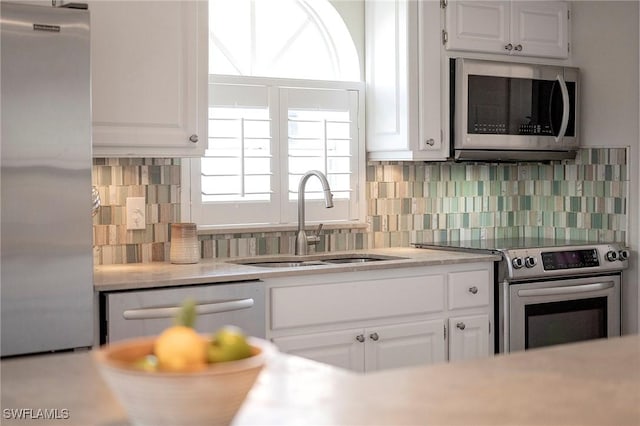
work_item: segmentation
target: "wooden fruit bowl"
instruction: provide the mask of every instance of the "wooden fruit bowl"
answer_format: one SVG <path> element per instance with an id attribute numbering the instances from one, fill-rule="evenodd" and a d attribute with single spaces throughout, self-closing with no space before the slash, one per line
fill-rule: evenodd
<path id="1" fill-rule="evenodd" d="M 253 356 L 240 360 L 210 364 L 206 369 L 192 372 L 179 372 L 145 371 L 134 366 L 134 362 L 152 353 L 155 338 L 142 338 L 113 343 L 94 350 L 93 355 L 102 376 L 127 412 L 132 423 L 136 425 L 220 425 L 229 424 L 250 390 L 266 361 L 277 349 L 267 340 L 249 337 L 248 341 L 252 348 Z"/>

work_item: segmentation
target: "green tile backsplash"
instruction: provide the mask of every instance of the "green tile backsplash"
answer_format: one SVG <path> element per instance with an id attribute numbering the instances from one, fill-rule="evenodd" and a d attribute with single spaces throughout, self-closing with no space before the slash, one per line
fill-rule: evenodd
<path id="1" fill-rule="evenodd" d="M 625 241 L 628 182 L 626 148 L 595 149 L 581 149 L 575 161 L 543 163 L 469 163 L 369 162 L 366 169 L 367 219 L 369 229 L 324 230 L 317 251 L 326 251 L 399 246 L 406 246 L 413 242 L 530 236 Z M 98 187 L 102 200 L 102 207 L 94 219 L 95 264 L 148 262 L 168 260 L 170 223 L 179 221 L 180 199 L 180 159 L 94 159 L 93 184 Z M 200 235 L 201 251 L 204 258 L 220 258 L 266 254 L 293 253 L 296 232 L 282 232 Z M 147 201 L 147 229 L 138 231 L 126 231 L 125 208 L 126 197 L 145 196 Z"/>

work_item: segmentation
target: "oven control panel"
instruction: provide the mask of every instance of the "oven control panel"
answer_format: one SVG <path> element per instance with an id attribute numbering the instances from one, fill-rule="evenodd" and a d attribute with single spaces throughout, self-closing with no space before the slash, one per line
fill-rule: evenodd
<path id="1" fill-rule="evenodd" d="M 592 249 L 564 251 L 542 252 L 541 255 L 544 270 L 555 270 L 581 268 L 592 267 L 598 267 L 600 264 L 597 249 Z"/>
<path id="2" fill-rule="evenodd" d="M 506 279 L 513 280 L 535 279 L 550 276 L 565 276 L 569 274 L 588 274 L 623 270 L 628 267 L 629 251 L 617 244 L 597 244 L 593 246 L 580 246 L 545 248 L 527 248 L 509 249 L 502 251 L 505 259 L 503 272 Z"/>

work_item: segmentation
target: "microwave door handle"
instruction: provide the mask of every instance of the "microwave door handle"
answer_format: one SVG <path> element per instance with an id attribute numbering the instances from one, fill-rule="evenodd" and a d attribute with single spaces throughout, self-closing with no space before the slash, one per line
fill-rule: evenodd
<path id="1" fill-rule="evenodd" d="M 250 298 L 213 303 L 201 304 L 196 306 L 196 315 L 202 315 L 239 310 L 253 307 L 254 303 L 254 299 Z M 146 319 L 173 318 L 180 311 L 181 307 L 167 307 L 163 308 L 151 308 L 131 309 L 123 311 L 123 318 L 130 320 Z"/>
<path id="2" fill-rule="evenodd" d="M 570 106 L 569 95 L 566 83 L 562 75 L 558 74 L 557 79 L 561 90 L 563 105 L 563 112 L 560 129 L 558 135 L 554 137 L 556 142 L 560 142 L 564 136 L 567 130 L 570 112 Z"/>

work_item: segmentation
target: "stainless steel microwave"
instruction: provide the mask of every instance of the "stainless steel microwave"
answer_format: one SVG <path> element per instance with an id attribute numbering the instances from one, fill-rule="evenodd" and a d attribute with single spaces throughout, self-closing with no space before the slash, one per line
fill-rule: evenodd
<path id="1" fill-rule="evenodd" d="M 541 161 L 574 158 L 579 147 L 579 69 L 567 67 L 490 61 L 461 58 L 453 58 L 450 63 L 451 81 L 450 93 L 451 109 L 452 156 L 458 160 L 515 161 Z"/>

